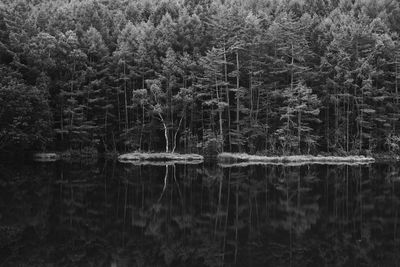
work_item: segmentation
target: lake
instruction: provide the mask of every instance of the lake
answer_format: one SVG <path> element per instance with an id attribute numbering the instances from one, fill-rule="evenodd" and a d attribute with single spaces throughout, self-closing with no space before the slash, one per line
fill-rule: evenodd
<path id="1" fill-rule="evenodd" d="M 139 266 L 382 266 L 400 266 L 400 164 L 378 164 L 354 166 L 341 165 L 267 166 L 222 167 L 211 165 L 138 166 L 116 162 L 70 163 L 60 161 L 53 163 L 0 164 L 0 266 L 105 266 L 116 267 Z"/>

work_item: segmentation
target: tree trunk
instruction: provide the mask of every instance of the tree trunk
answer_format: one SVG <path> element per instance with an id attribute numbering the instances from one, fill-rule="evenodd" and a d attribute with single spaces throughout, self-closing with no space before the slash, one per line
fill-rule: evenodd
<path id="1" fill-rule="evenodd" d="M 301 111 L 299 111 L 298 114 L 298 153 L 301 154 Z"/>
<path id="2" fill-rule="evenodd" d="M 142 149 L 142 139 L 144 128 L 144 119 L 145 121 L 144 115 L 145 117 L 144 110 L 144 106 L 142 103 L 142 125 L 140 134 L 140 138 L 139 145 L 141 151 Z"/>
<path id="3" fill-rule="evenodd" d="M 73 66 L 72 78 L 70 91 L 71 95 L 70 98 L 72 98 L 73 90 L 73 82 L 75 70 L 75 60 Z M 70 131 L 72 130 L 73 120 L 73 113 L 74 115 L 73 107 L 71 107 L 70 125 Z M 70 140 L 70 137 L 69 138 Z"/>
<path id="4" fill-rule="evenodd" d="M 398 67 L 399 61 L 398 63 L 399 58 L 398 60 L 398 54 L 395 58 L 395 62 L 396 60 L 395 65 L 395 84 L 396 100 L 396 104 L 399 104 L 398 97 L 398 80 L 399 76 L 398 71 Z"/>
<path id="5" fill-rule="evenodd" d="M 226 50 L 225 45 L 225 41 L 224 43 L 224 70 L 225 86 L 226 96 L 227 106 L 228 124 L 228 135 L 229 151 L 231 151 L 232 150 L 231 145 L 231 133 L 230 135 L 231 127 L 231 121 L 230 106 L 229 91 L 228 84 L 227 65 Z"/>
<path id="6" fill-rule="evenodd" d="M 364 96 L 363 87 L 361 87 L 361 102 L 359 111 L 360 113 L 360 139 L 359 149 L 360 153 L 362 149 L 363 135 L 363 114 L 362 110 L 364 103 L 364 98 L 363 100 Z"/>
<path id="7" fill-rule="evenodd" d="M 294 55 L 294 51 L 293 42 L 291 45 L 291 52 L 292 50 L 291 54 L 292 52 L 291 57 L 291 83 L 290 87 L 291 85 L 291 89 L 293 92 L 294 78 L 294 58 L 293 53 Z"/>
<path id="8" fill-rule="evenodd" d="M 259 110 L 260 102 L 260 91 L 258 86 L 257 91 L 257 102 L 256 107 L 255 120 L 257 123 L 258 119 Z"/>
<path id="9" fill-rule="evenodd" d="M 239 93 L 240 84 L 239 86 L 240 81 L 239 62 L 239 58 L 238 51 L 236 51 L 236 68 L 237 72 L 236 79 L 236 90 L 237 88 L 236 96 L 236 111 L 237 135 L 238 136 L 240 132 L 240 92 Z M 240 140 L 236 140 L 238 141 L 238 146 L 239 152 L 241 151 Z"/>
<path id="10" fill-rule="evenodd" d="M 222 111 L 220 107 L 219 108 L 220 100 L 219 91 L 217 83 L 217 79 L 215 76 L 215 86 L 217 97 L 218 108 L 219 120 L 219 131 L 220 137 L 222 140 L 222 151 L 223 149 L 224 140 L 223 133 L 223 126 L 222 115 Z"/>
<path id="11" fill-rule="evenodd" d="M 251 54 L 250 65 L 249 83 L 250 99 L 250 126 L 253 120 L 253 112 L 254 108 L 253 99 L 253 85 L 252 87 L 253 79 L 253 74 L 252 76 L 253 68 L 253 58 Z"/>
<path id="12" fill-rule="evenodd" d="M 398 80 L 400 77 L 399 70 L 399 66 L 398 66 L 400 58 L 399 60 L 399 58 L 400 56 L 398 51 L 395 55 L 395 87 L 396 101 L 396 105 L 398 109 L 399 103 L 398 85 Z M 394 119 L 393 124 L 393 130 L 395 133 L 396 129 L 396 122 Z"/>
<path id="13" fill-rule="evenodd" d="M 129 125 L 128 124 L 128 113 L 127 94 L 127 90 L 126 73 L 126 64 L 124 61 L 124 96 L 125 112 L 125 134 L 127 134 Z"/>
<path id="14" fill-rule="evenodd" d="M 166 148 L 165 152 L 169 152 L 169 147 L 168 134 L 168 130 L 164 120 L 161 114 L 159 112 L 158 114 L 160 119 L 163 125 L 164 129 L 165 140 L 166 144 Z"/>
<path id="15" fill-rule="evenodd" d="M 119 90 L 118 88 L 116 92 L 117 104 L 118 120 L 118 131 L 121 131 L 121 116 L 120 103 Z"/>
<path id="16" fill-rule="evenodd" d="M 181 124 L 183 120 L 184 116 L 181 116 L 181 118 L 179 122 L 178 127 L 174 135 L 174 141 L 173 139 L 174 145 L 172 151 L 172 153 L 174 153 L 176 148 L 176 141 L 177 135 L 179 131 Z"/>
<path id="17" fill-rule="evenodd" d="M 335 86 L 335 102 L 334 107 L 335 121 L 335 125 L 334 127 L 336 132 L 334 134 L 334 144 L 335 148 L 337 148 L 338 142 L 338 133 L 339 121 L 339 117 L 338 108 L 339 110 L 338 103 L 339 99 L 338 98 L 337 88 Z"/>
<path id="18" fill-rule="evenodd" d="M 346 116 L 347 114 L 346 123 L 346 152 L 350 151 L 349 150 L 349 121 L 350 105 L 350 101 L 349 97 L 351 96 L 347 95 L 347 112 Z"/>
<path id="19" fill-rule="evenodd" d="M 106 107 L 105 111 L 104 127 L 104 136 L 105 138 L 104 137 L 106 144 L 107 142 L 107 127 L 108 111 L 108 107 Z M 106 101 L 106 106 L 108 105 L 108 100 L 107 100 Z M 106 100 L 107 98 L 106 96 Z"/>
<path id="20" fill-rule="evenodd" d="M 291 45 L 291 67 L 290 69 L 291 81 L 290 83 L 291 93 L 293 93 L 294 85 L 294 55 L 293 57 L 294 51 L 294 47 L 292 42 Z M 291 133 L 289 118 L 289 106 L 287 106 L 287 112 L 288 116 L 287 123 L 288 135 L 293 133 Z M 300 141 L 300 135 L 299 138 L 299 143 Z M 298 145 L 300 148 L 300 143 Z"/>
<path id="21" fill-rule="evenodd" d="M 64 129 L 63 114 L 63 103 L 61 102 L 60 116 L 61 130 L 61 139 L 63 142 L 64 138 Z"/>

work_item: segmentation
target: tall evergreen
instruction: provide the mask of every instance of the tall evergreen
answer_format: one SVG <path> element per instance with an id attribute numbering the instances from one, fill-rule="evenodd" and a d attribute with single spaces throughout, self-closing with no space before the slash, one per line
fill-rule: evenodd
<path id="1" fill-rule="evenodd" d="M 306 1 L 174 1 L 102 1 L 98 0 L 82 1 L 19 0 L 0 2 L 0 61 L 2 101 L 8 101 L 7 95 L 25 94 L 0 108 L 0 130 L 3 149 L 18 143 L 25 148 L 80 149 L 100 146 L 109 151 L 156 150 L 201 152 L 212 142 L 217 142 L 219 151 L 273 154 L 284 153 L 351 153 L 394 152 L 399 144 L 400 82 L 399 2 L 395 1 L 310 0 Z M 26 117 L 29 112 L 42 117 L 40 124 L 48 131 L 48 135 L 38 128 L 21 126 L 32 124 L 30 119 L 24 120 L 17 116 L 18 112 Z M 30 107 L 39 100 L 35 113 Z M 9 133 L 21 137 L 17 143 Z"/>

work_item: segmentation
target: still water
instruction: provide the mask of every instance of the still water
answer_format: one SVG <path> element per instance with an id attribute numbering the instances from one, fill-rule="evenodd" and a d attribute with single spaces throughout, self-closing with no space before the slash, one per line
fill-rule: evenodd
<path id="1" fill-rule="evenodd" d="M 63 162 L 45 164 L 35 163 L 21 165 L 11 164 L 0 165 L 0 266 L 105 266 L 116 267 L 139 266 L 382 266 L 400 266 L 400 165 L 388 164 L 376 164 L 363 166 L 327 165 L 225 167 L 201 165 L 140 166 L 111 162 L 100 162 L 93 164 L 75 164 Z"/>

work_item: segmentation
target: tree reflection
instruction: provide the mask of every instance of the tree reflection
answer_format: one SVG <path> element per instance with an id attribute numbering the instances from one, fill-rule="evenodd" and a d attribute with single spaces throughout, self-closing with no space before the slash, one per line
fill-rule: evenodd
<path id="1" fill-rule="evenodd" d="M 114 162 L 104 162 L 92 165 L 69 164 L 60 162 L 48 165 L 14 166 L 1 166 L 0 193 L 0 265 L 5 266 L 42 266 L 46 265 L 69 266 L 239 266 L 283 266 L 338 265 L 397 266 L 399 261 L 398 251 L 399 247 L 399 167 L 395 165 L 376 164 L 372 166 L 257 166 L 222 168 L 215 166 L 195 166 L 177 165 L 155 166 L 132 166 L 120 165 Z"/>

